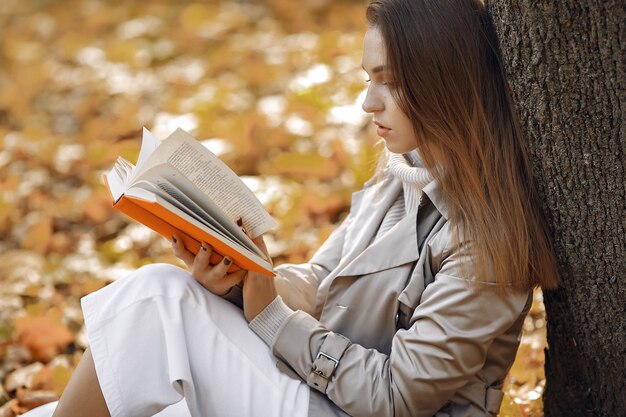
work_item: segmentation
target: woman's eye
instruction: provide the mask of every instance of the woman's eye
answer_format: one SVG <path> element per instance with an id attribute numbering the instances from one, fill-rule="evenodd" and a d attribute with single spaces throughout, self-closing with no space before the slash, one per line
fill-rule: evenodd
<path id="1" fill-rule="evenodd" d="M 373 82 L 379 85 L 386 86 L 390 86 L 394 84 L 391 80 L 377 79 L 373 80 L 370 78 L 363 80 L 367 83 Z"/>

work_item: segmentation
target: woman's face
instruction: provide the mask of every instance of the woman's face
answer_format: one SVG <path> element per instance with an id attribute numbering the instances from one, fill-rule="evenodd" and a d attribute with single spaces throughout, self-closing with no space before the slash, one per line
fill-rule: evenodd
<path id="1" fill-rule="evenodd" d="M 416 139 L 412 124 L 410 120 L 397 104 L 393 97 L 391 90 L 394 86 L 394 80 L 390 79 L 391 73 L 386 69 L 387 59 L 386 50 L 381 32 L 378 28 L 370 26 L 365 35 L 362 63 L 363 69 L 369 74 L 369 85 L 366 97 L 362 107 L 364 111 L 373 115 L 373 121 L 377 128 L 377 134 L 384 139 L 386 148 L 393 153 L 407 153 L 416 148 Z"/>

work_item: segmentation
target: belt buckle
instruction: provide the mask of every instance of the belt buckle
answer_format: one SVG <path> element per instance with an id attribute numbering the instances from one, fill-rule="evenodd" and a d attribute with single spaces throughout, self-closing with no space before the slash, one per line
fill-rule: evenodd
<path id="1" fill-rule="evenodd" d="M 319 351 L 316 358 L 316 361 L 322 356 L 326 358 L 334 363 L 333 371 L 336 369 L 339 363 L 339 360 L 329 355 L 322 351 Z"/>

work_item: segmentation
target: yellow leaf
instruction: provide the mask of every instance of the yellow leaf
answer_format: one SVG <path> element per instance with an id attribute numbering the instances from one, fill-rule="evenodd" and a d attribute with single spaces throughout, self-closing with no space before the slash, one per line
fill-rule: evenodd
<path id="1" fill-rule="evenodd" d="M 70 29 L 62 35 L 56 42 L 55 53 L 59 54 L 62 59 L 71 60 L 75 58 L 79 51 L 90 45 L 90 39 L 82 33 Z"/>
<path id="2" fill-rule="evenodd" d="M 54 384 L 52 388 L 55 393 L 60 396 L 70 379 L 75 368 L 73 367 L 69 367 L 57 366 L 53 368 L 53 378 Z"/>
<path id="3" fill-rule="evenodd" d="M 108 192 L 103 187 L 93 192 L 92 196 L 86 200 L 82 207 L 82 211 L 84 216 L 89 222 L 98 224 L 103 222 L 111 217 L 113 211 L 111 198 Z"/>
<path id="4" fill-rule="evenodd" d="M 49 248 L 51 252 L 59 253 L 64 255 L 68 255 L 74 251 L 74 246 L 75 242 L 73 238 L 69 234 L 65 233 L 56 233 L 51 236 Z"/>
<path id="5" fill-rule="evenodd" d="M 139 66 L 144 66 L 143 64 L 149 63 L 152 57 L 147 44 L 139 40 L 133 39 L 129 40 L 126 39 L 122 40 L 115 40 L 108 43 L 106 47 L 105 51 L 109 60 L 127 63 Z M 146 61 L 141 60 L 142 55 Z"/>
<path id="6" fill-rule="evenodd" d="M 25 39 L 19 39 L 18 37 L 10 36 L 6 36 L 4 39 L 4 52 L 10 60 L 12 60 L 26 63 L 40 60 L 45 51 L 44 46 L 40 43 Z"/>
<path id="7" fill-rule="evenodd" d="M 40 219 L 31 227 L 22 239 L 20 243 L 22 248 L 29 249 L 42 254 L 46 252 L 52 235 L 52 217 L 43 214 Z"/>
<path id="8" fill-rule="evenodd" d="M 7 234 L 9 226 L 9 220 L 11 213 L 13 209 L 13 204 L 4 200 L 2 194 L 0 194 L 0 235 Z M 0 184 L 0 188 L 4 188 L 4 184 Z"/>
<path id="9" fill-rule="evenodd" d="M 81 292 L 81 296 L 89 294 L 98 290 L 104 287 L 107 284 L 102 279 L 90 278 L 83 282 L 82 285 Z"/>
<path id="10" fill-rule="evenodd" d="M 317 178 L 321 180 L 327 180 L 335 178 L 339 173 L 337 165 L 334 161 L 328 159 L 317 153 L 283 153 L 278 155 L 269 161 L 261 163 L 259 170 L 262 174 L 277 175 L 289 175 L 294 177 L 303 179 L 310 178 Z"/>
<path id="11" fill-rule="evenodd" d="M 198 31 L 204 26 L 211 21 L 218 12 L 217 6 L 211 4 L 201 3 L 194 3 L 187 6 L 180 15 L 180 22 L 182 27 L 192 32 Z"/>
<path id="12" fill-rule="evenodd" d="M 67 363 L 63 364 L 62 361 L 57 361 L 56 366 L 49 365 L 42 368 L 39 372 L 34 375 L 32 383 L 32 388 L 35 390 L 53 391 L 57 396 L 61 395 L 70 378 L 75 367 L 68 364 Z"/>
<path id="13" fill-rule="evenodd" d="M 505 393 L 500 409 L 498 416 L 501 417 L 523 417 L 523 416 L 518 405 L 513 401 L 509 395 Z"/>

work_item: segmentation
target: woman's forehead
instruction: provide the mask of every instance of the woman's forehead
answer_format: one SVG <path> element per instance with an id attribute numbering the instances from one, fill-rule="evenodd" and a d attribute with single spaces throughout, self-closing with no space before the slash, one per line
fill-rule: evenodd
<path id="1" fill-rule="evenodd" d="M 386 63 L 386 51 L 382 35 L 379 29 L 375 27 L 370 27 L 366 32 L 364 39 L 363 48 L 362 66 L 367 72 L 371 73 L 383 71 Z"/>

